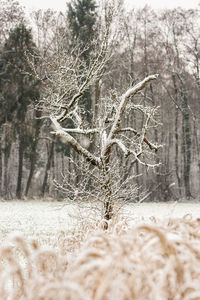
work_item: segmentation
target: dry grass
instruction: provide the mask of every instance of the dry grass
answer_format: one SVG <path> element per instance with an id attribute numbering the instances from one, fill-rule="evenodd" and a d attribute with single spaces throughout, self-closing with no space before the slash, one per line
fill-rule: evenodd
<path id="1" fill-rule="evenodd" d="M 144 300 L 200 300 L 200 219 L 193 220 L 189 215 L 181 219 L 158 222 L 154 218 L 149 222 L 129 227 L 124 220 L 115 225 L 111 225 L 108 231 L 103 231 L 100 226 L 85 226 L 80 230 L 70 235 L 64 232 L 55 240 L 55 246 L 51 249 L 40 247 L 36 241 L 27 242 L 20 236 L 13 236 L 8 243 L 0 248 L 1 261 L 0 268 L 0 300 L 63 300 L 67 299 L 80 300 L 113 300 L 131 299 Z"/>

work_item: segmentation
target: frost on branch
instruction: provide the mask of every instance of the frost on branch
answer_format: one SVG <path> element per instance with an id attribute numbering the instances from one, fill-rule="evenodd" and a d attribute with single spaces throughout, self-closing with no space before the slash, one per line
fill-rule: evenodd
<path id="1" fill-rule="evenodd" d="M 146 138 L 146 132 L 148 128 L 148 124 L 150 120 L 154 113 L 154 109 L 147 113 L 147 120 L 142 132 L 140 133 L 131 127 L 127 128 L 122 128 L 123 118 L 124 114 L 128 103 L 134 95 L 144 88 L 149 81 L 157 79 L 158 75 L 156 74 L 147 77 L 142 81 L 133 87 L 127 90 L 122 96 L 118 107 L 116 110 L 109 128 L 106 123 L 102 125 L 102 119 L 100 123 L 101 127 L 93 128 L 82 128 L 78 127 L 74 128 L 67 128 L 62 126 L 62 122 L 68 118 L 71 119 L 71 112 L 65 113 L 64 117 L 60 115 L 54 116 L 49 116 L 54 126 L 54 131 L 51 133 L 59 136 L 72 146 L 72 148 L 89 161 L 93 164 L 99 166 L 102 170 L 104 163 L 104 161 L 108 158 L 107 155 L 113 145 L 117 145 L 121 149 L 125 156 L 132 155 L 141 162 L 139 158 L 143 152 L 143 143 L 147 144 L 150 150 L 154 150 L 157 151 L 160 146 L 155 145 Z M 84 135 L 97 135 L 99 139 L 95 139 L 100 150 L 99 153 L 92 153 L 83 147 L 82 147 L 77 138 L 72 136 L 72 134 L 77 136 L 81 134 Z M 133 132 L 136 137 L 139 138 L 139 151 L 134 151 L 131 146 L 127 145 L 124 142 L 122 135 L 128 133 L 132 133 Z M 148 165 L 148 164 L 149 163 L 142 163 Z"/>
<path id="2" fill-rule="evenodd" d="M 96 127 L 90 129 L 89 124 L 85 129 L 84 125 L 79 123 L 77 128 L 74 120 L 74 128 L 64 127 L 64 121 L 68 118 L 72 120 L 73 111 L 67 110 L 62 115 L 52 115 L 50 118 L 53 124 L 54 130 L 52 134 L 60 137 L 67 143 L 94 168 L 94 173 L 92 173 L 89 166 L 85 175 L 94 180 L 95 188 L 90 187 L 89 194 L 89 199 L 100 199 L 104 208 L 103 215 L 106 220 L 110 220 L 113 215 L 113 208 L 116 200 L 122 200 L 133 199 L 137 189 L 134 183 L 134 176 L 127 176 L 127 170 L 122 177 L 124 169 L 118 163 L 117 151 L 120 151 L 123 155 L 125 160 L 130 159 L 132 164 L 136 163 L 153 168 L 159 165 L 159 162 L 155 163 L 146 161 L 147 153 L 152 152 L 156 153 L 160 146 L 150 141 L 147 137 L 147 133 L 149 129 L 155 121 L 154 119 L 157 109 L 149 107 L 143 107 L 134 104 L 133 96 L 138 93 L 151 81 L 157 79 L 158 74 L 147 77 L 136 85 L 128 89 L 120 98 L 117 107 L 112 106 L 112 118 L 107 122 L 108 116 L 101 117 L 101 106 L 99 109 L 99 117 L 97 118 Z M 123 126 L 127 108 L 129 104 L 129 110 L 133 109 L 143 114 L 144 121 L 143 126 L 140 132 L 130 126 L 126 127 Z M 91 149 L 87 149 L 82 145 L 79 136 L 81 135 L 89 136 L 91 141 L 95 142 Z M 82 186 L 82 191 L 85 190 L 85 193 L 81 192 L 79 194 L 85 200 L 88 196 L 88 191 L 87 189 L 88 183 L 83 186 L 83 180 L 79 186 Z M 104 99 L 100 104 L 106 106 L 110 103 Z M 105 223 L 105 228 L 107 228 L 107 223 Z M 78 114 L 78 108 L 75 113 Z M 96 185 L 100 186 L 97 189 Z"/>
<path id="3" fill-rule="evenodd" d="M 116 91 L 108 90 L 104 90 L 101 98 L 101 93 L 95 108 L 90 113 L 90 122 L 85 118 L 86 112 L 84 102 L 84 94 L 95 85 L 100 85 L 100 81 L 104 81 L 107 76 L 105 72 L 108 62 L 110 56 L 109 51 L 109 27 L 108 25 L 105 35 L 89 65 L 86 65 L 81 58 L 81 54 L 74 56 L 73 52 L 67 53 L 64 48 L 59 49 L 58 53 L 47 63 L 46 80 L 44 88 L 43 107 L 50 119 L 52 123 L 53 130 L 50 132 L 55 136 L 61 138 L 62 142 L 67 144 L 74 152 L 71 151 L 71 160 L 77 167 L 74 168 L 75 172 L 73 177 L 71 169 L 68 176 L 64 176 L 63 190 L 70 195 L 74 189 L 74 199 L 80 194 L 82 199 L 92 194 L 93 199 L 99 199 L 103 204 L 103 216 L 107 221 L 111 219 L 113 215 L 114 204 L 118 200 L 135 200 L 137 192 L 136 183 L 136 178 L 141 175 L 139 172 L 135 173 L 134 168 L 138 164 L 148 168 L 154 168 L 160 164 L 156 156 L 157 151 L 161 146 L 151 140 L 152 136 L 149 132 L 151 128 L 158 126 L 157 115 L 157 108 L 155 107 L 141 105 L 140 93 L 151 82 L 158 78 L 158 74 L 149 75 L 141 81 L 120 95 Z M 87 139 L 87 143 L 83 143 L 83 138 Z M 134 114 L 136 122 L 132 122 Z M 76 191 L 81 188 L 81 193 Z M 56 187 L 60 186 L 59 182 Z M 77 186 L 73 189 L 73 185 Z"/>

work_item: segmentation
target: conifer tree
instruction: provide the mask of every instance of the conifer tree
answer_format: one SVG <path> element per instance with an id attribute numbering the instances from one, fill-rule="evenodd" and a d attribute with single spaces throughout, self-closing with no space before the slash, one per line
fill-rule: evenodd
<path id="1" fill-rule="evenodd" d="M 76 49 L 76 46 L 81 53 L 81 56 L 86 65 L 88 66 L 90 62 L 94 45 L 95 33 L 95 24 L 97 20 L 97 15 L 96 10 L 97 6 L 94 0 L 73 0 L 68 5 L 68 17 L 69 27 L 71 31 L 71 47 Z M 92 102 L 90 90 L 86 90 L 84 94 L 83 101 L 87 116 L 87 120 L 91 123 L 91 119 L 90 115 L 92 107 Z"/>
<path id="2" fill-rule="evenodd" d="M 68 4 L 68 17 L 69 27 L 71 31 L 72 42 L 71 43 L 73 47 L 77 45 L 78 41 L 80 43 L 79 46 L 81 47 L 83 59 L 88 63 L 89 63 L 89 57 L 91 53 L 92 49 L 93 42 L 95 37 L 95 25 L 97 18 L 96 8 L 96 4 L 94 0 L 75 0 Z"/>
<path id="3" fill-rule="evenodd" d="M 31 69 L 27 59 L 28 55 L 36 56 L 36 47 L 33 41 L 31 31 L 27 29 L 24 23 L 21 23 L 11 31 L 7 40 L 6 41 L 2 51 L 0 85 L 1 94 L 0 105 L 2 113 L 1 118 L 1 124 L 8 122 L 12 123 L 14 131 L 16 132 L 18 139 L 18 172 L 16 192 L 16 197 L 21 199 L 22 191 L 22 182 L 23 168 L 24 152 L 30 141 L 28 138 L 26 122 L 26 116 L 29 105 L 39 97 L 39 82 L 35 80 L 34 76 L 31 75 Z"/>

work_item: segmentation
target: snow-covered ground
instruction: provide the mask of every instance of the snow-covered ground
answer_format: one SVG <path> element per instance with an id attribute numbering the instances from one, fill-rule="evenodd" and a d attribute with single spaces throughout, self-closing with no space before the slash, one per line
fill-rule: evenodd
<path id="1" fill-rule="evenodd" d="M 26 237 L 40 237 L 40 239 L 51 240 L 55 235 L 61 231 L 70 231 L 74 226 L 78 226 L 78 222 L 83 214 L 84 208 L 77 207 L 71 203 L 67 205 L 62 202 L 52 202 L 30 201 L 0 201 L 0 240 L 1 242 L 7 238 L 10 234 L 16 232 L 20 233 Z M 147 220 L 152 216 L 157 219 L 178 218 L 188 214 L 195 218 L 200 218 L 200 203 L 143 203 L 141 204 L 132 204 L 124 206 L 121 212 L 130 222 L 138 221 L 143 219 Z M 90 208 L 84 214 L 92 216 Z"/>
<path id="2" fill-rule="evenodd" d="M 166 203 L 154 203 L 128 204 L 130 205 L 124 207 L 124 215 L 131 219 L 141 219 L 142 217 L 145 219 L 152 217 L 152 216 L 160 220 L 168 218 L 180 218 L 186 216 L 187 214 L 189 219 L 190 217 L 195 218 L 200 218 L 200 203 L 178 202 L 168 202 Z"/>

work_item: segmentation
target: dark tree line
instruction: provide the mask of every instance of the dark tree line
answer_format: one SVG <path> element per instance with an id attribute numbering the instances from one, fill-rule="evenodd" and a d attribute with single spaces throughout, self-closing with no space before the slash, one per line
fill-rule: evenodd
<path id="1" fill-rule="evenodd" d="M 81 115 L 86 124 L 95 124 L 100 106 L 99 97 L 105 95 L 108 87 L 112 89 L 112 101 L 127 88 L 140 81 L 149 74 L 160 74 L 157 84 L 147 86 L 137 97 L 138 111 L 141 106 L 160 106 L 160 115 L 155 118 L 160 125 L 153 128 L 146 140 L 152 139 L 164 147 L 155 154 L 162 165 L 151 170 L 136 162 L 132 164 L 131 160 L 125 161 L 118 150 L 114 150 L 122 165 L 121 177 L 126 178 L 128 173 L 135 174 L 133 184 L 138 186 L 138 192 L 131 201 L 152 200 L 163 201 L 184 198 L 198 198 L 200 187 L 200 136 L 199 123 L 200 104 L 199 99 L 200 75 L 199 71 L 200 47 L 200 33 L 199 10 L 185 10 L 178 8 L 173 10 L 155 11 L 146 6 L 142 9 L 125 12 L 122 6 L 119 6 L 117 16 L 110 30 L 109 45 L 110 58 L 106 64 L 103 77 L 96 80 L 90 88 L 86 90 L 82 96 Z M 81 179 L 79 167 L 82 163 L 73 150 L 60 139 L 50 134 L 50 122 L 45 116 L 45 111 L 39 106 L 39 102 L 52 95 L 44 95 L 44 90 L 51 81 L 51 67 L 56 65 L 55 54 L 59 51 L 71 56 L 74 64 L 70 65 L 79 83 L 85 80 L 84 70 L 89 68 L 95 52 L 100 48 L 105 25 L 102 16 L 109 9 L 92 0 L 71 1 L 66 8 L 66 12 L 36 11 L 27 20 L 22 8 L 17 1 L 11 0 L 6 2 L 1 0 L 0 23 L 0 113 L 0 196 L 5 199 L 42 196 L 59 198 L 63 195 L 56 189 L 53 180 L 60 181 L 66 173 L 69 183 L 77 185 Z M 133 109 L 124 122 L 131 122 L 135 128 L 142 126 L 143 115 L 138 116 Z M 74 82 L 74 86 L 66 87 L 68 96 L 72 95 L 78 82 Z M 79 69 L 76 69 L 76 57 L 80 58 Z M 44 62 L 48 62 L 49 69 L 44 67 Z M 91 110 L 96 112 L 91 119 Z"/>

